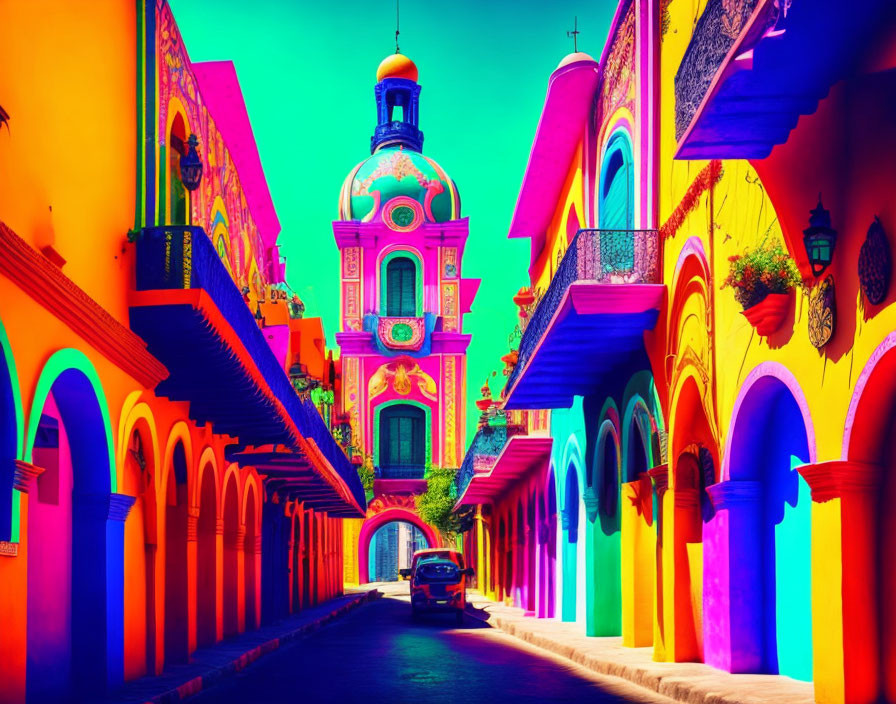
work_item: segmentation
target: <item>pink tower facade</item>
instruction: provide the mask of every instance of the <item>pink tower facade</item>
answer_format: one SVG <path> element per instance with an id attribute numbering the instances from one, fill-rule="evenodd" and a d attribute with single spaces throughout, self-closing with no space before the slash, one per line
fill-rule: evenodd
<path id="1" fill-rule="evenodd" d="M 413 514 L 413 495 L 425 491 L 425 478 L 431 466 L 458 467 L 465 450 L 465 387 L 466 353 L 471 336 L 463 333 L 463 322 L 478 288 L 479 280 L 462 278 L 462 258 L 468 234 L 468 220 L 461 217 L 459 196 L 454 182 L 436 162 L 422 154 L 423 136 L 417 125 L 419 92 L 416 67 L 408 58 L 398 54 L 388 57 L 378 69 L 375 91 L 379 121 L 371 141 L 371 156 L 352 169 L 342 186 L 338 219 L 332 225 L 341 256 L 341 330 L 336 337 L 341 351 L 343 407 L 350 417 L 353 444 L 376 469 L 376 481 L 366 523 L 358 537 L 360 582 L 367 579 L 365 566 L 372 528 L 400 518 L 431 532 Z"/>

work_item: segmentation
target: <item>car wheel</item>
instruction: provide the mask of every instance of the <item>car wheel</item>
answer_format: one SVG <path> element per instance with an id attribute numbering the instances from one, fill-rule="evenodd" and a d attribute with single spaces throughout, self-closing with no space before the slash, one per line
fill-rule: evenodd
<path id="1" fill-rule="evenodd" d="M 459 626 L 463 625 L 464 619 L 464 609 L 458 609 L 455 613 L 456 624 Z"/>

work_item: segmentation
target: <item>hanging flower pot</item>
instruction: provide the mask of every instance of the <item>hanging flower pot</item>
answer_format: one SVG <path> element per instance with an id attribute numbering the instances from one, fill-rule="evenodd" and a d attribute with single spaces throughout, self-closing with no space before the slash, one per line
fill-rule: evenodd
<path id="1" fill-rule="evenodd" d="M 742 313 L 751 325 L 755 328 L 757 333 L 762 336 L 769 336 L 779 328 L 783 322 L 789 307 L 791 297 L 789 293 L 769 294 L 760 302 L 746 309 Z"/>
<path id="2" fill-rule="evenodd" d="M 739 255 L 729 256 L 730 266 L 729 274 L 722 286 L 734 289 L 735 298 L 743 307 L 743 314 L 761 336 L 767 336 L 773 333 L 780 327 L 789 308 L 791 291 L 802 281 L 793 261 L 781 244 L 772 243 Z"/>

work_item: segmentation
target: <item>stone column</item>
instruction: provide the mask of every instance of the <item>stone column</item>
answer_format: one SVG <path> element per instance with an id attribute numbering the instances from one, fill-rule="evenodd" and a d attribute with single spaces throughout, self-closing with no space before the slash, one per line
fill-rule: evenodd
<path id="1" fill-rule="evenodd" d="M 233 540 L 233 547 L 236 551 L 237 567 L 237 629 L 239 633 L 243 633 L 246 629 L 246 621 L 245 617 L 246 605 L 246 589 L 245 548 L 246 528 L 244 525 L 239 525 Z"/>
<path id="2" fill-rule="evenodd" d="M 878 465 L 841 460 L 802 466 L 798 470 L 812 489 L 812 582 L 814 678 L 817 701 L 864 704 L 878 701 L 881 683 L 879 617 L 878 575 L 878 507 L 882 470 Z"/>
<path id="3" fill-rule="evenodd" d="M 198 581 L 198 537 L 199 507 L 190 505 L 187 509 L 186 525 L 187 575 L 187 602 L 188 624 L 188 654 L 192 654 L 197 647 L 198 639 L 198 624 L 197 603 Z"/>
<path id="4" fill-rule="evenodd" d="M 665 609 L 663 569 L 663 550 L 664 498 L 668 488 L 668 464 L 663 464 L 650 469 L 647 473 L 651 480 L 656 497 L 656 555 L 654 597 L 654 651 L 653 660 L 660 662 L 665 661 L 666 657 L 665 634 Z"/>
<path id="5" fill-rule="evenodd" d="M 105 576 L 106 670 L 107 687 L 111 690 L 121 685 L 124 678 L 124 558 L 124 525 L 136 497 L 117 493 L 80 498 L 91 512 L 97 510 L 97 520 L 105 519 L 105 540 L 106 572 Z M 96 628 L 98 624 L 90 621 L 92 609 L 78 607 L 73 614 L 73 628 L 76 620 L 85 619 L 81 627 L 87 629 Z M 78 660 L 99 661 L 97 654 L 80 653 L 74 655 L 74 666 L 78 667 Z M 87 670 L 97 669 L 95 664 Z M 83 595 L 89 597 L 89 586 L 87 592 Z M 82 547 L 90 550 L 89 544 Z M 95 593 L 92 599 L 98 599 Z"/>
<path id="6" fill-rule="evenodd" d="M 762 671 L 763 657 L 763 593 L 762 574 L 764 557 L 761 553 L 760 521 L 762 488 L 759 481 L 726 481 L 707 488 L 716 515 L 705 525 L 704 542 L 704 660 L 708 665 L 734 673 L 756 673 Z"/>

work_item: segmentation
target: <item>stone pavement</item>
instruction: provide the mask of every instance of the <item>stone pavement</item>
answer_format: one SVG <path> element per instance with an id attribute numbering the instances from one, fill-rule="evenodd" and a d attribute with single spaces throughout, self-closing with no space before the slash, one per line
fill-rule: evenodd
<path id="1" fill-rule="evenodd" d="M 700 663 L 668 663 L 652 661 L 652 648 L 623 648 L 621 637 L 586 637 L 580 626 L 551 619 L 539 619 L 529 616 L 521 609 L 496 603 L 475 592 L 468 592 L 467 613 L 525 642 L 560 656 L 598 674 L 619 677 L 671 699 L 688 704 L 762 704 L 771 702 L 785 704 L 811 704 L 815 701 L 813 684 L 778 675 L 733 675 Z"/>
<path id="2" fill-rule="evenodd" d="M 189 664 L 172 666 L 156 677 L 145 677 L 128 683 L 105 699 L 104 703 L 138 704 L 147 703 L 167 704 L 184 700 L 243 669 L 262 656 L 293 640 L 306 636 L 359 606 L 380 596 L 376 589 L 364 584 L 362 588 L 347 588 L 344 596 L 335 598 L 271 625 L 227 639 L 212 646 L 198 649 L 193 655 Z"/>

